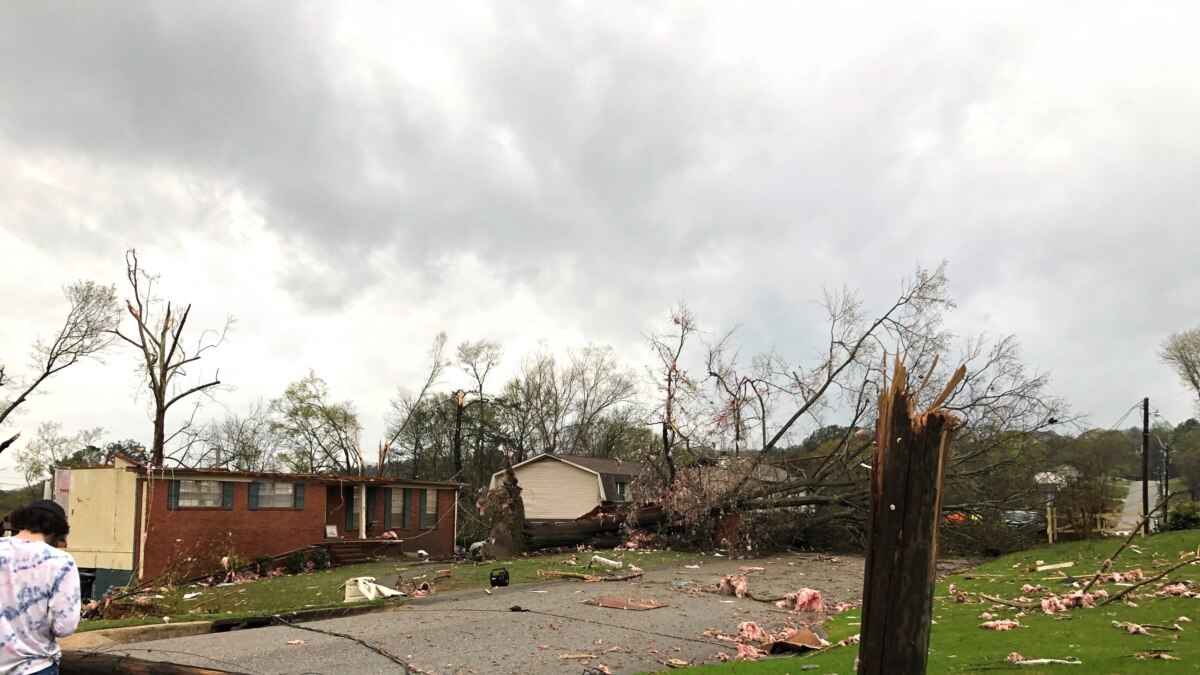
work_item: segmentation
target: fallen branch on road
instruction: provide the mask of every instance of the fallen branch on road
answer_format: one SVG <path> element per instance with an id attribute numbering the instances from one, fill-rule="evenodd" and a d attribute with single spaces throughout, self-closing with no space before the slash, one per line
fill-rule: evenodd
<path id="1" fill-rule="evenodd" d="M 537 574 L 538 578 L 570 578 L 583 580 L 589 582 L 621 581 L 625 581 L 644 576 L 642 571 L 638 571 L 623 575 L 597 575 L 551 570 L 542 570 L 538 569 Z"/>

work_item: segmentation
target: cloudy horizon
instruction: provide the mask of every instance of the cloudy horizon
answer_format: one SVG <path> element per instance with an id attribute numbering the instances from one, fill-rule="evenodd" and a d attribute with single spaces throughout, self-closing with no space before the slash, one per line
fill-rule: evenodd
<path id="1" fill-rule="evenodd" d="M 957 335 L 1017 336 L 1028 369 L 1052 374 L 1050 390 L 1095 427 L 1108 428 L 1144 396 L 1173 424 L 1196 414 L 1194 397 L 1156 354 L 1166 336 L 1200 325 L 1199 251 L 1200 7 L 1194 3 L 847 6 L 789 3 L 279 3 L 230 4 L 38 2 L 0 7 L 0 291 L 7 300 L 0 328 L 0 361 L 19 376 L 34 338 L 57 330 L 67 309 L 60 288 L 79 278 L 115 285 L 124 298 L 124 251 L 135 247 L 145 268 L 161 275 L 162 297 L 193 305 L 192 326 L 215 329 L 233 315 L 237 330 L 200 365 L 232 386 L 217 401 L 239 414 L 256 398 L 270 400 L 311 368 L 360 413 L 364 454 L 372 456 L 395 388 L 420 384 L 432 337 L 445 330 L 451 344 L 488 338 L 506 348 L 498 383 L 540 342 L 553 351 L 604 344 L 639 374 L 652 357 L 645 340 L 682 300 L 712 332 L 737 327 L 746 351 L 773 348 L 799 361 L 823 346 L 822 292 L 846 286 L 860 289 L 869 312 L 884 309 L 913 268 L 947 262 L 956 309 L 946 323 Z M 78 365 L 53 378 L 0 433 L 31 440 L 39 422 L 60 421 L 67 432 L 102 426 L 108 439 L 150 440 L 150 427 L 131 355 L 118 345 L 101 364 Z M 0 488 L 19 482 L 11 448 L 0 457 Z"/>

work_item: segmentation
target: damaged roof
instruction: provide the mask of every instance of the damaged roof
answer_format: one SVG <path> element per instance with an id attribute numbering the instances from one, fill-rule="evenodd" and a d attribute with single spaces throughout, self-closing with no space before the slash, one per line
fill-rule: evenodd
<path id="1" fill-rule="evenodd" d="M 214 480 L 223 478 L 232 479 L 259 479 L 269 481 L 292 482 L 305 481 L 332 484 L 403 485 L 417 485 L 434 487 L 457 488 L 462 484 L 453 482 L 395 478 L 388 476 L 361 476 L 330 474 L 272 472 L 239 471 L 215 468 L 163 467 L 153 469 L 142 466 L 137 466 L 126 469 L 143 474 L 153 474 L 161 478 L 194 477 Z"/>

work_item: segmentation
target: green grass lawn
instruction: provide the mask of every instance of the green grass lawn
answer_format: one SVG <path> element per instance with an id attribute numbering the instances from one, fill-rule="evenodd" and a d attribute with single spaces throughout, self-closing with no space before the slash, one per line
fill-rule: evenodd
<path id="1" fill-rule="evenodd" d="M 1200 599 L 1137 597 L 1135 608 L 1118 601 L 1104 607 L 1072 610 L 1050 615 L 1035 610 L 1020 618 L 1021 628 L 1002 632 L 979 628 L 981 613 L 987 611 L 1001 618 L 1013 618 L 1018 609 L 993 609 L 993 603 L 979 599 L 981 593 L 1015 600 L 1024 584 L 1041 585 L 1063 596 L 1074 588 L 1061 583 L 1063 571 L 1087 582 L 1104 559 L 1116 551 L 1120 540 L 1106 539 L 1053 545 L 1007 556 L 951 577 L 937 585 L 929 659 L 929 673 L 969 673 L 1004 670 L 1032 673 L 1069 672 L 1104 673 L 1194 673 L 1200 671 Z M 853 673 L 857 648 L 853 646 L 800 656 L 693 668 L 687 672 L 742 673 Z M 1200 531 L 1191 530 L 1135 539 L 1136 548 L 1127 548 L 1115 562 L 1117 572 L 1139 568 L 1150 577 L 1178 560 L 1182 551 L 1195 551 L 1200 544 Z M 860 632 L 861 611 L 851 610 L 824 623 L 833 642 Z M 1172 626 L 1181 615 L 1191 618 L 1195 623 L 1180 623 L 1184 631 L 1151 630 L 1152 635 L 1131 635 L 1111 625 L 1113 621 Z M 1078 657 L 1083 666 L 1015 666 L 1003 661 L 1013 650 L 1030 659 Z M 1179 661 L 1137 661 L 1133 654 L 1153 650 L 1168 650 Z M 1200 581 L 1200 565 L 1184 566 L 1164 579 Z M 1039 559 L 1046 563 L 1075 562 L 1072 568 L 1038 573 L 1033 569 Z M 950 582 L 972 597 L 968 603 L 958 604 L 947 592 Z M 1110 584 L 1097 586 L 1115 595 L 1122 587 Z M 1139 593 L 1157 591 L 1157 584 L 1141 589 Z M 1045 594 L 1033 593 L 1026 596 L 1037 601 Z"/>
<path id="2" fill-rule="evenodd" d="M 164 622 L 160 615 L 169 616 L 173 622 L 235 618 L 266 615 L 313 608 L 346 607 L 356 604 L 384 604 L 384 601 L 344 603 L 343 582 L 353 577 L 374 577 L 379 580 L 398 575 L 406 582 L 432 580 L 440 570 L 450 569 L 450 576 L 435 580 L 435 587 L 440 592 L 458 589 L 488 587 L 490 571 L 498 566 L 508 568 L 511 584 L 536 582 L 538 570 L 586 571 L 562 564 L 571 555 L 559 554 L 480 564 L 466 563 L 439 563 L 417 564 L 394 560 L 349 566 L 222 587 L 182 586 L 144 593 L 151 596 L 162 595 L 154 599 L 156 616 L 143 616 L 120 619 L 81 622 L 79 631 Z M 692 557 L 687 554 L 661 551 L 609 551 L 597 554 L 645 567 L 674 563 Z M 201 594 L 185 601 L 182 596 L 197 592 Z M 591 554 L 579 554 L 578 559 L 584 563 Z"/>

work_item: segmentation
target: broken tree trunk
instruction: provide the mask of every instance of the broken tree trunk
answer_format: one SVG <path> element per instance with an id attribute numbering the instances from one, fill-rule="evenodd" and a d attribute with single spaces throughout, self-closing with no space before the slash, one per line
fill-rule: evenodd
<path id="1" fill-rule="evenodd" d="M 520 487 L 510 462 L 506 460 L 503 482 L 496 489 L 488 491 L 480 502 L 481 514 L 494 520 L 488 541 L 484 545 L 482 552 L 485 558 L 508 559 L 527 551 L 527 544 L 524 533 L 526 522 Z"/>
<path id="2" fill-rule="evenodd" d="M 960 368 L 926 414 L 914 414 L 919 393 L 908 389 L 906 368 L 897 360 L 891 384 L 880 395 L 876 447 L 874 452 L 871 519 L 868 540 L 858 674 L 865 675 L 888 673 L 922 673 L 926 672 L 936 565 L 937 541 L 942 491 L 949 445 L 960 422 L 954 415 L 940 408 L 965 375 L 965 368 Z"/>

